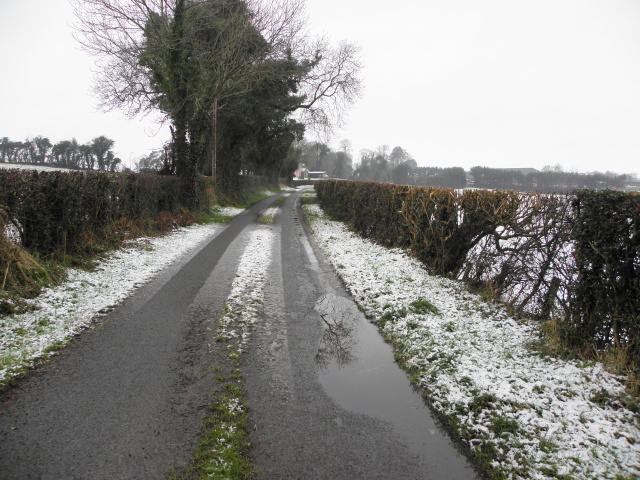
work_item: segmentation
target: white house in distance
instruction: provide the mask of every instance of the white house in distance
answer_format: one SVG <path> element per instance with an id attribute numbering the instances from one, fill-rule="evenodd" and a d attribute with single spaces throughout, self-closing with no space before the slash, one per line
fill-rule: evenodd
<path id="1" fill-rule="evenodd" d="M 305 164 L 300 164 L 298 169 L 294 173 L 294 179 L 301 180 L 306 180 L 325 179 L 329 177 L 325 171 L 310 171 L 307 169 Z"/>
<path id="2" fill-rule="evenodd" d="M 307 169 L 305 164 L 300 164 L 298 168 L 294 173 L 294 179 L 305 180 L 309 179 L 309 170 Z"/>

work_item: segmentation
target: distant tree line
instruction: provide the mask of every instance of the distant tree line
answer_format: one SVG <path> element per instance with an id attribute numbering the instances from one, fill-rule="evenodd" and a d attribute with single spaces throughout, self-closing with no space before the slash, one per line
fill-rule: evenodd
<path id="1" fill-rule="evenodd" d="M 374 152 L 373 150 L 365 149 L 360 152 L 360 160 L 354 172 L 354 179 L 370 181 L 387 182 L 401 184 L 409 183 L 411 171 L 417 167 L 417 163 L 406 150 L 398 146 L 390 150 L 387 145 L 379 146 Z"/>
<path id="2" fill-rule="evenodd" d="M 449 167 L 445 168 L 433 167 L 419 167 L 414 170 L 411 185 L 444 188 L 454 188 L 458 189 L 467 187 L 467 178 L 465 170 L 460 167 Z"/>
<path id="3" fill-rule="evenodd" d="M 633 176 L 608 172 L 604 173 L 596 172 L 588 173 L 566 172 L 559 165 L 546 167 L 541 171 L 534 169 L 503 169 L 476 166 L 467 171 L 460 167 L 421 167 L 406 150 L 399 146 L 390 149 L 387 145 L 383 145 L 374 150 L 365 149 L 361 151 L 359 161 L 354 164 L 350 151 L 350 142 L 344 139 L 340 144 L 340 151 L 334 152 L 324 143 L 303 140 L 298 144 L 301 151 L 298 161 L 311 171 L 325 171 L 330 178 L 337 178 L 398 184 L 403 185 L 458 189 L 470 187 L 485 189 L 550 192 L 558 192 L 582 189 L 624 189 L 627 185 L 639 182 Z"/>
<path id="4" fill-rule="evenodd" d="M 554 192 L 581 189 L 623 189 L 629 179 L 627 175 L 623 174 L 593 172 L 589 173 L 565 172 L 559 166 L 553 167 L 545 167 L 542 171 L 534 170 L 524 172 L 519 170 L 499 169 L 475 166 L 470 171 L 473 187 L 480 188 L 523 191 L 531 191 Z"/>
<path id="5" fill-rule="evenodd" d="M 360 153 L 360 161 L 354 164 L 349 140 L 341 140 L 338 152 L 334 151 L 324 143 L 304 140 L 298 144 L 300 150 L 299 161 L 306 168 L 311 171 L 324 171 L 331 178 L 337 178 L 391 183 L 407 185 L 429 186 L 447 188 L 464 188 L 466 184 L 466 172 L 461 168 L 419 167 L 409 152 L 399 146 L 390 149 L 387 145 L 380 146 L 375 150 L 364 149 Z"/>
<path id="6" fill-rule="evenodd" d="M 114 141 L 104 136 L 97 137 L 89 142 L 81 144 L 74 138 L 70 140 L 64 140 L 54 144 L 47 137 L 38 136 L 24 141 L 13 141 L 6 137 L 0 138 L 0 163 L 26 164 L 50 166 L 72 169 L 100 170 L 113 172 L 119 169 L 122 162 L 120 158 L 116 157 L 113 151 Z"/>

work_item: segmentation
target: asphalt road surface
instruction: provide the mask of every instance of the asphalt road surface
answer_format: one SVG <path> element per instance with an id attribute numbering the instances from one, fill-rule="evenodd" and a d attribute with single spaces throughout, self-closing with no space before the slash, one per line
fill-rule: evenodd
<path id="1" fill-rule="evenodd" d="M 169 468 L 189 462 L 206 408 L 216 385 L 214 358 L 209 351 L 211 331 L 228 295 L 246 236 L 255 227 L 259 213 L 274 200 L 274 196 L 250 207 L 199 250 L 163 272 L 43 366 L 0 395 L 0 479 L 164 479 Z M 352 318 L 357 310 L 303 228 L 299 207 L 299 193 L 284 201 L 280 224 L 273 227 L 276 234 L 263 321 L 255 327 L 251 348 L 242 368 L 251 414 L 252 459 L 259 479 L 476 479 L 475 471 L 440 430 L 421 440 L 382 412 L 361 409 L 357 392 L 352 404 L 345 404 L 321 382 L 323 363 L 318 352 L 326 352 L 327 308 L 337 305 Z M 386 381 L 380 386 L 382 399 L 386 388 L 403 389 Z"/>

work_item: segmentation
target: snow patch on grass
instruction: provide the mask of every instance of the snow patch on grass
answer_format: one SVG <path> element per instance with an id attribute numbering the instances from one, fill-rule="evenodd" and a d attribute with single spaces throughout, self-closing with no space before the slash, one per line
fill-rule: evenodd
<path id="1" fill-rule="evenodd" d="M 250 327 L 259 319 L 264 301 L 264 287 L 267 281 L 268 269 L 271 259 L 271 255 L 274 239 L 274 234 L 270 227 L 262 227 L 252 231 L 249 235 L 249 242 L 244 251 L 239 264 L 230 294 L 225 305 L 225 312 L 218 322 L 218 328 L 216 335 L 219 341 L 226 340 L 231 355 L 238 357 L 245 349 L 250 337 Z"/>
<path id="2" fill-rule="evenodd" d="M 259 223 L 268 224 L 272 224 L 276 223 L 276 222 L 279 217 L 281 211 L 281 207 L 269 207 L 261 212 L 259 219 Z"/>
<path id="3" fill-rule="evenodd" d="M 445 417 L 484 466 L 499 478 L 627 479 L 640 477 L 640 430 L 637 418 L 616 400 L 625 393 L 619 378 L 604 371 L 600 364 L 587 365 L 540 356 L 526 346 L 539 338 L 536 324 L 516 321 L 501 307 L 484 303 L 480 298 L 467 292 L 460 282 L 429 275 L 419 262 L 397 249 L 390 250 L 356 236 L 341 223 L 328 220 L 318 205 L 303 205 L 318 243 L 365 314 L 378 324 L 386 339 L 395 345 L 397 358 L 437 411 Z M 433 304 L 435 311 L 418 310 L 411 306 L 426 303 Z"/>
<path id="4" fill-rule="evenodd" d="M 70 338 L 88 326 L 93 318 L 108 311 L 128 297 L 137 287 L 151 279 L 154 275 L 220 229 L 221 225 L 199 225 L 180 229 L 163 237 L 142 239 L 130 244 L 129 248 L 120 249 L 109 254 L 107 258 L 97 263 L 94 271 L 70 269 L 65 282 L 53 288 L 45 289 L 39 297 L 29 301 L 35 311 L 0 318 L 0 384 L 7 381 L 60 346 L 68 342 Z"/>
<path id="5" fill-rule="evenodd" d="M 227 206 L 228 207 L 220 207 L 215 209 L 215 211 L 218 215 L 232 218 L 238 215 L 244 211 L 244 209 L 235 207 L 231 207 Z"/>

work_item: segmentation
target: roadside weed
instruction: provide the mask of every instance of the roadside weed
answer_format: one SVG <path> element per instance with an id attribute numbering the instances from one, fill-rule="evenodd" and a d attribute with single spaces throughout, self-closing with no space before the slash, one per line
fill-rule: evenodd
<path id="1" fill-rule="evenodd" d="M 247 441 L 248 431 L 248 408 L 244 400 L 245 395 L 243 383 L 237 368 L 229 376 L 219 378 L 224 382 L 224 390 L 216 394 L 203 422 L 201 437 L 190 467 L 186 468 L 174 468 L 168 472 L 168 479 L 173 480 L 219 479 L 240 480 L 251 478 L 252 467 L 248 455 L 250 445 Z"/>
<path id="2" fill-rule="evenodd" d="M 431 302 L 423 298 L 419 298 L 418 300 L 411 302 L 409 306 L 411 311 L 418 314 L 426 314 L 431 313 L 438 314 L 438 309 Z"/>

